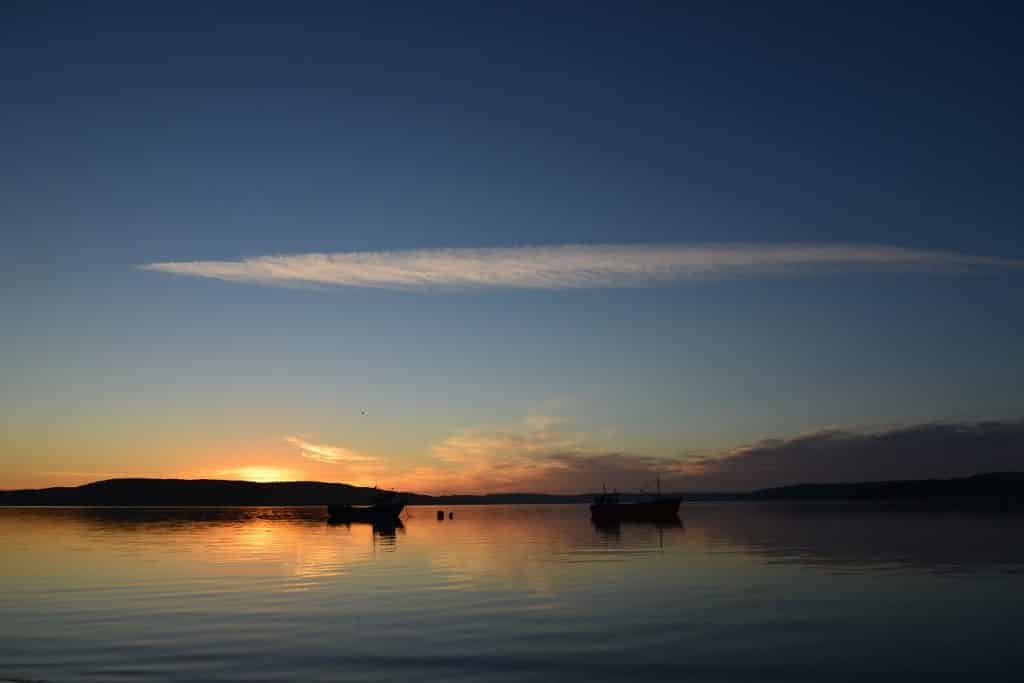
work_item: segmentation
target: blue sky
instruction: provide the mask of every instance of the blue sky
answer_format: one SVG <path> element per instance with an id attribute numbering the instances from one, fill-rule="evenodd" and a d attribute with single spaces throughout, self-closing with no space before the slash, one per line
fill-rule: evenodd
<path id="1" fill-rule="evenodd" d="M 284 287 L 151 272 L 138 266 L 288 255 L 567 245 L 665 248 L 872 245 L 1020 261 L 1021 245 L 1020 16 L 1013 8 L 938 5 L 925 10 L 798 4 L 767 8 L 540 5 L 191 4 L 159 9 L 133 4 L 11 3 L 2 10 L 0 54 L 4 106 L 0 108 L 3 356 L 3 463 L 13 485 L 86 480 L 93 474 L 230 475 L 245 468 L 334 481 L 374 476 L 416 486 L 510 487 L 536 479 L 489 479 L 480 474 L 509 464 L 526 473 L 536 458 L 556 451 L 684 460 L 756 442 L 829 428 L 876 430 L 904 424 L 1022 417 L 1024 273 L 1018 265 L 949 269 L 845 263 L 811 273 L 803 269 L 564 288 L 483 287 L 398 290 L 352 286 Z M 373 472 L 303 456 L 288 437 L 372 458 Z M 483 444 L 458 461 L 439 456 L 473 435 Z"/>

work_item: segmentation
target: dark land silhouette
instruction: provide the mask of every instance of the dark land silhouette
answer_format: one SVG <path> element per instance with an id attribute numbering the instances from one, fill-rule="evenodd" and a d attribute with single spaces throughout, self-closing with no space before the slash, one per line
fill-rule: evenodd
<path id="1" fill-rule="evenodd" d="M 742 497 L 753 500 L 901 500 L 959 498 L 999 499 L 1024 501 L 1024 472 L 1000 472 L 980 474 L 961 478 L 818 484 L 801 484 L 757 490 Z"/>
<path id="2" fill-rule="evenodd" d="M 382 492 L 378 489 L 334 483 L 310 482 L 284 482 L 262 483 L 239 481 L 135 478 L 105 480 L 79 486 L 0 491 L 0 505 L 9 506 L 284 506 L 337 504 L 368 505 L 376 501 Z M 723 500 L 769 501 L 775 500 L 816 501 L 838 500 L 972 502 L 1019 508 L 1024 506 L 1024 471 L 980 474 L 963 478 L 820 484 L 802 484 L 744 492 L 702 493 L 671 493 L 689 502 Z M 481 495 L 432 496 L 408 492 L 395 492 L 408 504 L 440 504 L 449 505 L 590 503 L 594 494 L 557 495 L 534 493 L 508 493 Z M 622 493 L 622 501 L 643 500 L 647 493 Z"/>

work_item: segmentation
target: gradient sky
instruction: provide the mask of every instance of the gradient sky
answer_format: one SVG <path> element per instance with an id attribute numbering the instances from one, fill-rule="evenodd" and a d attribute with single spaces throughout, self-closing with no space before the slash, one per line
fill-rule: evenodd
<path id="1" fill-rule="evenodd" d="M 444 492 L 529 488 L 557 490 L 644 485 L 655 471 L 674 472 L 676 486 L 701 488 L 699 465 L 770 443 L 830 433 L 879 435 L 926 424 L 1016 423 L 1024 414 L 1024 214 L 1020 11 L 967 4 L 918 10 L 814 3 L 752 7 L 563 4 L 201 3 L 7 3 L 0 10 L 0 351 L 0 488 L 77 483 L 114 476 L 200 476 L 320 479 Z M 906 470 L 894 456 L 893 473 L 944 475 L 994 464 L 967 451 Z M 706 480 L 706 486 L 776 484 L 767 476 Z M 266 257 L 281 256 L 292 277 L 267 276 Z M 855 475 L 839 467 L 810 469 L 817 480 Z M 995 464 L 1024 468 L 1019 451 Z"/>

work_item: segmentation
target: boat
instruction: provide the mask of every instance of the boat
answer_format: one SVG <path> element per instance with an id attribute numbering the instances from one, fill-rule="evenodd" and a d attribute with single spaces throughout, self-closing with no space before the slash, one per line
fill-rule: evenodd
<path id="1" fill-rule="evenodd" d="M 378 525 L 397 524 L 406 504 L 394 493 L 380 493 L 372 505 L 328 504 L 329 521 L 342 523 L 355 522 L 367 522 Z"/>
<path id="2" fill-rule="evenodd" d="M 619 494 L 604 492 L 596 497 L 590 507 L 592 520 L 599 523 L 612 523 L 624 521 L 651 522 L 679 522 L 678 510 L 681 503 L 681 496 L 661 496 L 659 483 L 659 493 L 649 499 L 633 502 L 621 502 Z"/>

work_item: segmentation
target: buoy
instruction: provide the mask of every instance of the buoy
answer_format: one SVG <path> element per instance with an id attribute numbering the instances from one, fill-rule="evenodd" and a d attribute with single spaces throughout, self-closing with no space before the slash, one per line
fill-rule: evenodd
<path id="1" fill-rule="evenodd" d="M 442 510 L 438 510 L 437 513 L 437 520 L 439 521 L 443 521 L 444 519 L 444 511 Z"/>

